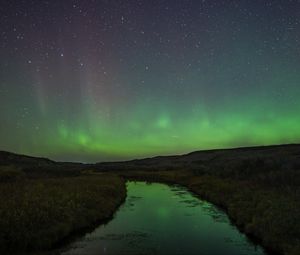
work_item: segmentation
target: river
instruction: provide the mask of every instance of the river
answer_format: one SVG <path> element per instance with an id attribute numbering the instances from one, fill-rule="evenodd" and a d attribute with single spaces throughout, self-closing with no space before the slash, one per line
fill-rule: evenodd
<path id="1" fill-rule="evenodd" d="M 225 213 L 212 204 L 198 198 L 182 187 L 153 183 L 149 184 L 144 182 L 127 182 L 127 197 L 125 202 L 119 209 L 112 220 L 105 225 L 101 225 L 92 232 L 87 234 L 68 245 L 61 254 L 66 255 L 134 254 L 182 254 L 187 255 L 191 254 L 204 255 L 267 255 L 260 246 L 254 244 L 232 224 Z"/>

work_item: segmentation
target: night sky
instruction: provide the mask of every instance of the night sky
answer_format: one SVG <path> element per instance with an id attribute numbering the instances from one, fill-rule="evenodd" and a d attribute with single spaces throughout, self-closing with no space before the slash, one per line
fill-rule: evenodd
<path id="1" fill-rule="evenodd" d="M 119 160 L 159 155 L 176 154 L 205 149 L 300 142 L 300 0 L 294 0 L 184 0 L 151 0 L 145 1 L 81 0 L 0 0 L 0 149 L 37 156 L 44 156 L 59 160 L 85 161 Z"/>

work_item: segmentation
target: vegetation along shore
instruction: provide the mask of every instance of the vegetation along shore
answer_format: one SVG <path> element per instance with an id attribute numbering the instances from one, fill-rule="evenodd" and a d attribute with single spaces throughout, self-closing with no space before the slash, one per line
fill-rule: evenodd
<path id="1" fill-rule="evenodd" d="M 50 160 L 19 155 L 6 152 L 0 152 L 0 190 L 1 194 L 0 211 L 0 243 L 1 249 L 20 250 L 47 250 L 60 241 L 75 231 L 110 217 L 126 197 L 126 190 L 125 183 L 126 179 L 152 181 L 183 185 L 201 197 L 225 209 L 232 220 L 241 230 L 249 235 L 258 239 L 264 247 L 273 252 L 286 255 L 300 255 L 300 145 L 283 145 L 279 146 L 258 147 L 221 150 L 201 151 L 179 156 L 158 157 L 132 161 L 90 164 L 58 163 Z"/>

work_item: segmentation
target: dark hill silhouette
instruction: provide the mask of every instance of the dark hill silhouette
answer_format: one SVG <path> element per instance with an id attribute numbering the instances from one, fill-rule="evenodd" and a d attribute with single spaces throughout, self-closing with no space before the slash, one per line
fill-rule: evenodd
<path id="1" fill-rule="evenodd" d="M 16 154 L 4 151 L 0 151 L 0 166 L 11 165 L 23 171 L 28 177 L 50 177 L 73 176 L 79 175 L 84 170 L 90 170 L 104 172 L 120 172 L 125 173 L 129 171 L 173 171 L 182 170 L 190 172 L 194 175 L 213 174 L 218 176 L 243 179 L 255 177 L 263 179 L 272 176 L 272 183 L 276 184 L 280 180 L 274 180 L 274 175 L 277 179 L 281 178 L 290 179 L 290 184 L 300 183 L 300 144 L 290 144 L 286 145 L 279 145 L 223 149 L 197 151 L 182 155 L 168 156 L 156 156 L 156 157 L 119 162 L 105 162 L 93 164 L 86 164 L 66 162 L 56 162 L 49 159 Z"/>
<path id="2" fill-rule="evenodd" d="M 78 175 L 85 166 L 81 163 L 61 162 L 57 162 L 46 158 L 23 155 L 13 153 L 4 151 L 0 151 L 0 166 L 13 166 L 13 167 L 23 171 L 28 177 L 52 177 L 71 176 Z"/>
<path id="3" fill-rule="evenodd" d="M 238 165 L 246 165 L 250 163 L 250 168 L 254 163 L 254 165 L 267 168 L 268 167 L 274 167 L 278 169 L 289 169 L 296 168 L 300 170 L 300 144 L 290 144 L 286 145 L 281 145 L 265 146 L 224 149 L 197 151 L 182 155 L 174 156 L 159 156 L 151 158 L 142 159 L 120 162 L 116 162 L 96 163 L 93 167 L 100 171 L 119 170 L 117 171 L 128 170 L 149 170 L 153 171 L 172 170 L 189 170 L 202 171 L 210 169 L 212 171 L 224 173 L 232 168 L 236 169 Z"/>
<path id="4" fill-rule="evenodd" d="M 280 145 L 264 146 L 209 150 L 197 151 L 182 155 L 164 156 L 158 156 L 150 158 L 138 159 L 128 161 L 114 162 L 103 162 L 92 164 L 86 164 L 66 162 L 58 162 L 45 158 L 22 155 L 4 151 L 0 151 L 0 165 L 13 165 L 18 167 L 29 173 L 35 172 L 37 174 L 40 170 L 44 175 L 47 171 L 49 174 L 58 174 L 59 171 L 63 171 L 59 175 L 68 174 L 77 174 L 82 170 L 91 168 L 98 171 L 114 171 L 137 170 L 149 170 L 153 171 L 172 170 L 190 170 L 198 172 L 205 171 L 212 171 L 224 174 L 231 172 L 244 165 L 248 167 L 271 168 L 273 167 L 278 170 L 300 170 L 300 144 L 288 144 L 286 145 Z"/>

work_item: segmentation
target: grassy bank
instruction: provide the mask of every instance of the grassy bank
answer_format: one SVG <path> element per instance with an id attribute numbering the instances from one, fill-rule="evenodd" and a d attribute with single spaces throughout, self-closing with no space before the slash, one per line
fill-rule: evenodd
<path id="1" fill-rule="evenodd" d="M 192 178 L 187 185 L 193 192 L 210 201 L 225 208 L 228 214 L 238 227 L 244 232 L 261 240 L 263 246 L 281 254 L 292 255 L 300 254 L 300 210 L 299 189 L 284 189 L 280 190 L 270 187 L 266 187 L 256 184 L 243 181 L 238 181 L 229 179 L 219 178 L 211 176 L 201 176 L 203 177 Z"/>
<path id="2" fill-rule="evenodd" d="M 222 207 L 228 214 L 232 220 L 242 231 L 259 240 L 264 247 L 279 254 L 292 255 L 300 255 L 300 190 L 299 185 L 295 183 L 295 178 L 291 178 L 289 181 L 296 185 L 289 185 L 292 183 L 284 183 L 287 179 L 281 178 L 281 185 L 277 184 L 268 185 L 265 183 L 249 178 L 245 178 L 221 177 L 215 174 L 205 174 L 197 175 L 192 171 L 167 171 L 153 172 L 134 171 L 121 174 L 126 178 L 158 182 L 162 182 L 172 184 L 179 184 L 187 187 L 202 198 Z M 264 179 L 262 172 L 260 177 Z"/>
<path id="3" fill-rule="evenodd" d="M 300 145 L 283 145 L 273 146 L 204 151 L 195 152 L 180 156 L 157 157 L 146 159 L 123 162 L 112 162 L 87 165 L 71 163 L 60 163 L 40 158 L 36 158 L 4 152 L 0 153 L 0 230 L 0 246 L 5 247 L 15 247 L 22 249 L 49 247 L 54 243 L 71 232 L 96 220 L 104 218 L 112 213 L 118 204 L 125 196 L 125 187 L 124 182 L 116 177 L 104 177 L 110 172 L 128 179 L 179 184 L 187 187 L 196 194 L 209 201 L 224 208 L 235 224 L 244 232 L 259 239 L 263 246 L 285 255 L 300 255 Z M 77 177 L 83 173 L 91 176 Z"/>
<path id="4" fill-rule="evenodd" d="M 18 174 L 5 170 L 0 183 L 0 247 L 2 251 L 18 251 L 48 249 L 58 242 L 69 235 L 73 232 L 92 225 L 92 224 L 108 218 L 112 215 L 120 204 L 125 199 L 126 193 L 125 181 L 118 177 L 106 175 L 76 177 L 49 179 L 35 179 L 35 180 L 23 178 Z"/>

